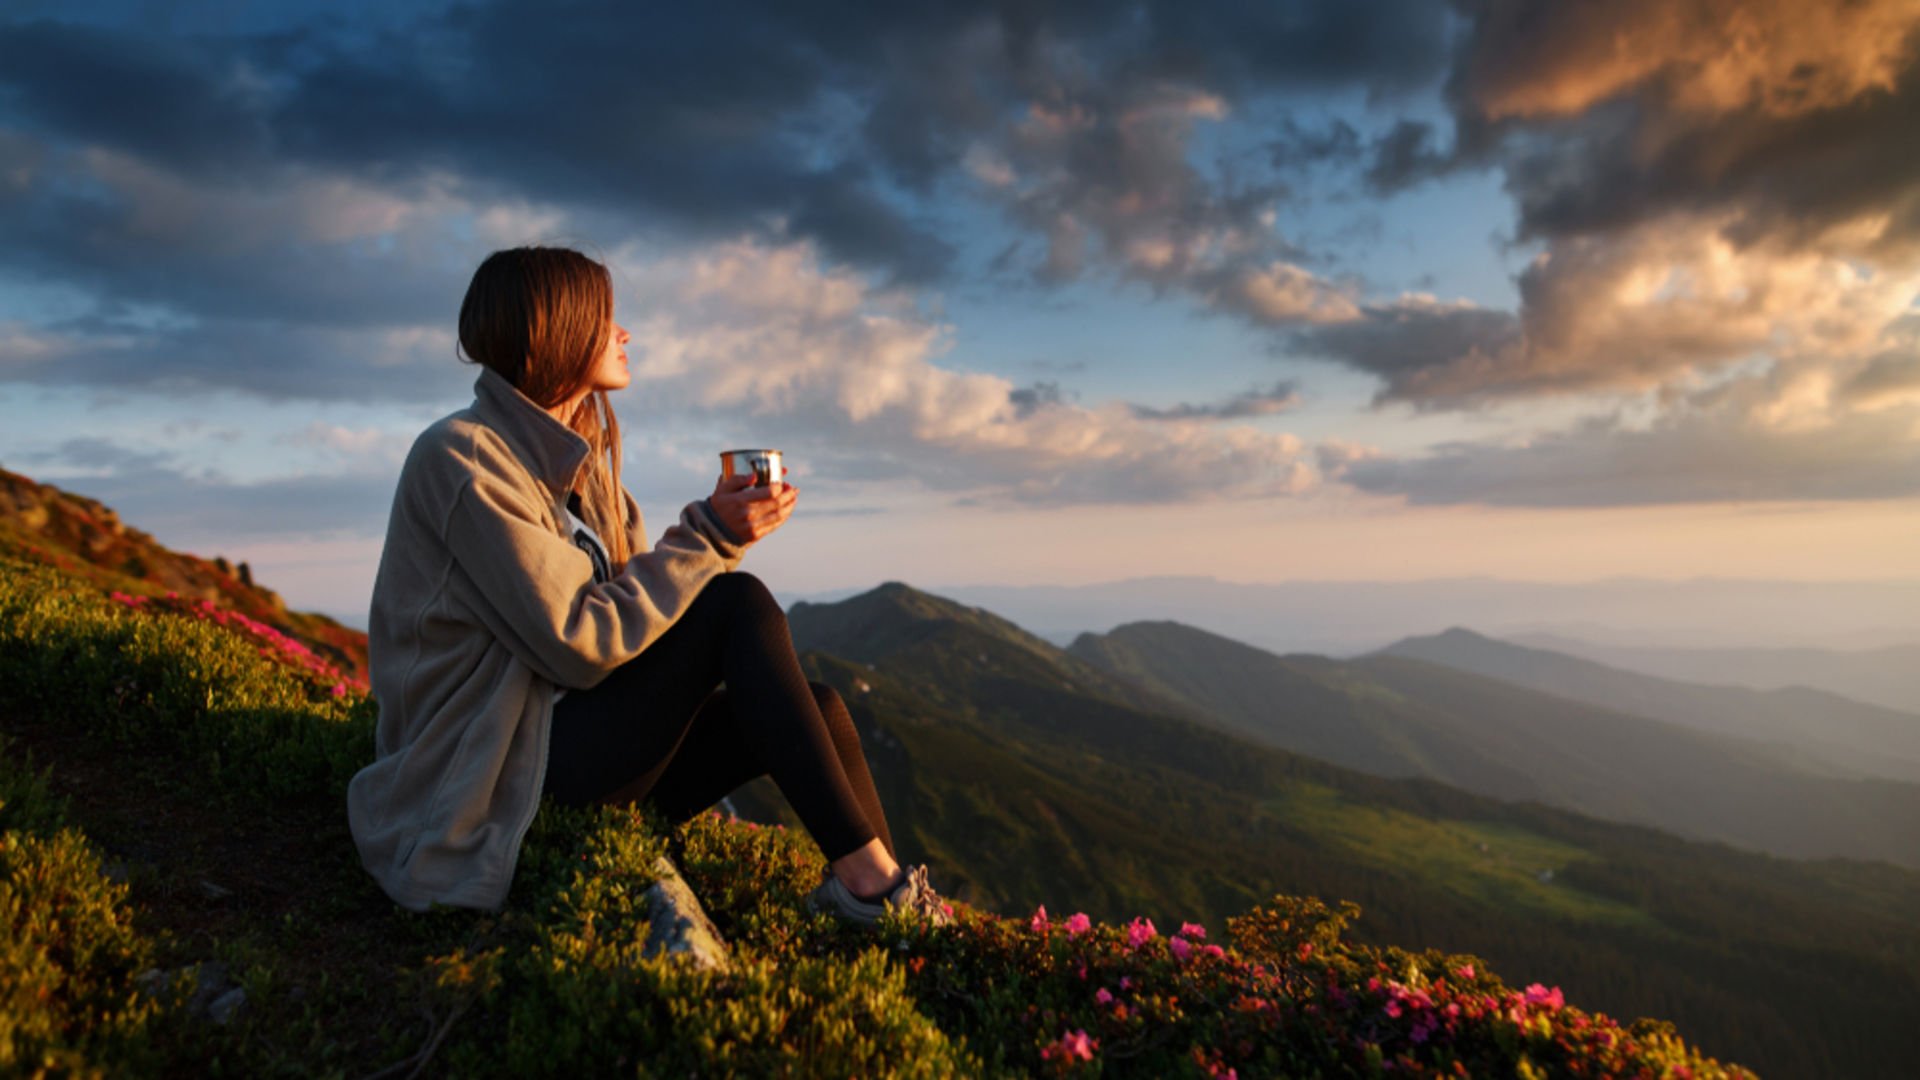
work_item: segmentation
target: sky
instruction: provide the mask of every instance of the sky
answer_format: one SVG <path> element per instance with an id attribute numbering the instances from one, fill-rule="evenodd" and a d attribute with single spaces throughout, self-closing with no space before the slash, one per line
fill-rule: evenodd
<path id="1" fill-rule="evenodd" d="M 398 469 L 419 430 L 470 401 L 476 369 L 457 357 L 453 326 L 467 279 L 489 251 L 531 243 L 577 246 L 611 267 L 635 381 L 613 397 L 625 436 L 624 473 L 654 537 L 715 483 L 720 449 L 781 447 L 801 496 L 795 516 L 744 564 L 785 596 L 878 584 L 1076 584 L 1176 573 L 1247 582 L 1739 577 L 1814 582 L 1920 578 L 1920 2 L 1701 0 L 930 4 L 476 0 L 369 5 L 11 0 L 0 12 L 0 466 L 98 498 L 170 547 L 244 560 L 294 604 L 363 622 Z"/>

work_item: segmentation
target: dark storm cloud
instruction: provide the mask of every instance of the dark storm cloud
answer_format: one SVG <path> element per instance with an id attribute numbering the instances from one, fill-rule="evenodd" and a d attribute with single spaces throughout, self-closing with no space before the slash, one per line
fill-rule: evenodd
<path id="1" fill-rule="evenodd" d="M 1270 387 L 1256 387 L 1218 403 L 1199 405 L 1183 403 L 1167 408 L 1158 408 L 1135 404 L 1129 406 L 1134 417 L 1143 420 L 1216 420 L 1239 419 L 1277 414 L 1296 407 L 1300 402 L 1300 393 L 1292 381 L 1282 381 Z"/>
<path id="2" fill-rule="evenodd" d="M 1905 0 L 1811 3 L 1800 0 L 1628 0 L 1607 4 L 1565 4 L 1547 0 L 1465 0 L 1471 28 L 1462 38 L 1449 86 L 1456 130 L 1450 146 L 1426 123 L 1404 122 L 1372 147 L 1368 179 L 1389 191 L 1465 166 L 1501 167 L 1520 211 L 1517 236 L 1526 239 L 1613 232 L 1676 213 L 1732 215 L 1729 234 L 1740 240 L 1811 241 L 1830 227 L 1873 214 L 1886 214 L 1885 230 L 1857 244 L 1863 254 L 1905 252 L 1920 244 L 1920 141 L 1911 136 L 1920 107 L 1920 12 Z"/>
<path id="3" fill-rule="evenodd" d="M 1380 377 L 1386 383 L 1380 398 L 1423 399 L 1418 383 L 1423 374 L 1458 365 L 1463 358 L 1494 357 L 1511 350 L 1522 341 L 1521 322 L 1513 313 L 1470 306 L 1404 300 L 1395 304 L 1362 306 L 1359 319 L 1309 327 L 1290 334 L 1291 347 L 1297 353 L 1331 359 Z"/>
<path id="4" fill-rule="evenodd" d="M 404 29 L 347 34 L 323 23 L 266 36 L 175 40 L 144 32 L 43 20 L 0 27 L 0 119 L 47 136 L 110 148 L 187 176 L 271 179 L 286 166 L 338 171 L 382 185 L 451 170 L 479 193 L 618 211 L 725 235 L 778 219 L 839 259 L 923 282 L 949 266 L 952 249 L 877 180 L 876 167 L 894 182 L 923 188 L 952 171 L 971 140 L 1002 131 L 1007 116 L 1061 88 L 1063 73 L 1079 69 L 1128 86 L 1172 82 L 1227 97 L 1290 85 L 1356 85 L 1399 90 L 1433 79 L 1443 61 L 1444 11 L 1416 0 L 1393 0 L 1390 11 L 1308 3 L 1214 5 L 1200 12 L 1184 4 L 923 5 L 849 4 L 831 14 L 773 3 L 734 3 L 660 9 L 606 0 L 560 4 L 510 0 L 436 11 Z M 1110 155 L 1082 162 L 1069 184 L 1125 186 Z"/>

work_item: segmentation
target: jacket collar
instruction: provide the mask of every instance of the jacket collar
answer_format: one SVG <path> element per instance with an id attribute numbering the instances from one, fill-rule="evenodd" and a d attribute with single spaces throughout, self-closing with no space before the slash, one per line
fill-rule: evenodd
<path id="1" fill-rule="evenodd" d="M 475 385 L 475 416 L 503 437 L 529 471 L 549 488 L 556 500 L 571 490 L 575 477 L 592 450 L 586 440 L 530 400 L 501 375 L 483 366 Z"/>

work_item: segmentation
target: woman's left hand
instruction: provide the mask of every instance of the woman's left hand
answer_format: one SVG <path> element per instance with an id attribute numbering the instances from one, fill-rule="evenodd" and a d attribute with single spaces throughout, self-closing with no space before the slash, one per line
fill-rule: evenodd
<path id="1" fill-rule="evenodd" d="M 797 500 L 797 488 L 783 480 L 776 486 L 755 486 L 753 477 L 749 475 L 731 478 L 721 477 L 710 500 L 716 514 L 731 533 L 742 540 L 742 546 L 749 546 L 780 528 L 790 516 Z"/>

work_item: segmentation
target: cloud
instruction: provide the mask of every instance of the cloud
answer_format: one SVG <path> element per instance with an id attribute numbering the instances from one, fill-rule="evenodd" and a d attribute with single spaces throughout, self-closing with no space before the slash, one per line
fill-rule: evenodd
<path id="1" fill-rule="evenodd" d="M 624 275 L 638 283 L 643 317 L 636 322 L 635 341 L 644 345 L 628 397 L 640 401 L 638 414 L 661 421 L 735 424 L 840 478 L 910 479 L 931 489 L 965 495 L 977 501 L 1052 505 L 1078 503 L 1181 503 L 1292 495 L 1311 489 L 1317 479 L 1300 439 L 1243 428 L 1161 424 L 1140 420 L 1122 403 L 1086 408 L 1067 401 L 1055 383 L 1020 388 L 998 376 L 945 370 L 935 364 L 948 330 L 925 317 L 903 291 L 872 288 L 853 272 L 822 267 L 818 252 L 803 244 L 771 249 L 747 239 L 672 260 L 622 262 Z"/>
<path id="2" fill-rule="evenodd" d="M 1273 415 L 1293 409 L 1300 404 L 1301 397 L 1295 384 L 1290 381 L 1282 381 L 1268 388 L 1255 387 L 1216 404 L 1198 405 L 1184 403 L 1168 408 L 1157 408 L 1135 404 L 1128 406 L 1136 419 L 1153 421 L 1224 420 Z"/>
<path id="3" fill-rule="evenodd" d="M 1819 246 L 1848 235 L 1852 252 L 1875 261 L 1905 263 L 1920 244 L 1920 148 L 1908 133 L 1920 104 L 1920 9 L 1905 0 L 1804 3 L 1799 0 L 1634 0 L 1605 4 L 1563 4 L 1545 0 L 1477 0 L 1449 82 L 1455 137 L 1443 148 L 1431 124 L 1409 121 L 1373 146 L 1368 177 L 1389 191 L 1464 167 L 1499 167 L 1519 209 L 1518 239 L 1551 241 L 1623 230 L 1678 214 L 1726 218 L 1731 239 Z"/>
<path id="4" fill-rule="evenodd" d="M 151 328 L 95 318 L 62 325 L 51 332 L 0 327 L 0 382 L 131 390 L 194 398 L 230 390 L 272 400 L 323 400 L 380 403 L 445 401 L 458 398 L 476 375 L 473 367 L 456 359 L 451 326 L 391 328 L 290 327 L 258 322 L 217 322 Z"/>
<path id="5" fill-rule="evenodd" d="M 1873 269 L 1843 255 L 1773 244 L 1742 248 L 1727 237 L 1724 222 L 1674 217 L 1614 235 L 1562 240 L 1533 261 L 1518 279 L 1522 301 L 1518 315 L 1415 294 L 1361 308 L 1356 318 L 1296 331 L 1290 341 L 1297 352 L 1333 358 L 1386 380 L 1378 401 L 1407 401 L 1424 408 L 1475 407 L 1495 400 L 1547 394 L 1640 392 L 1692 374 L 1709 373 L 1756 357 L 1849 364 L 1885 346 L 1920 292 L 1920 270 Z"/>
<path id="6" fill-rule="evenodd" d="M 1392 457 L 1377 453 L 1322 453 L 1321 464 L 1327 476 L 1371 493 L 1404 496 L 1410 503 L 1550 507 L 1628 506 L 1746 501 L 1826 501 L 1903 498 L 1920 495 L 1920 396 L 1900 406 L 1869 410 L 1837 398 L 1828 371 L 1814 367 L 1793 371 L 1776 370 L 1673 396 L 1647 420 L 1624 411 L 1591 417 L 1566 430 L 1544 433 L 1516 443 L 1451 443 L 1423 457 Z"/>
<path id="7" fill-rule="evenodd" d="M 97 499 L 116 510 L 125 520 L 169 543 L 189 543 L 206 547 L 267 539 L 311 539 L 348 536 L 372 538 L 383 534 L 399 467 L 297 475 L 252 482 L 238 482 L 213 472 L 191 472 L 173 460 L 96 438 L 65 443 L 56 452 L 34 455 L 49 466 L 36 474 L 36 480 Z"/>
<path id="8" fill-rule="evenodd" d="M 1750 111 L 1786 117 L 1847 105 L 1871 93 L 1891 91 L 1913 57 L 1909 36 L 1920 21 L 1920 13 L 1903 0 L 1884 0 L 1831 4 L 1784 0 L 1623 0 L 1603 5 L 1561 5 L 1539 0 L 1493 0 L 1478 5 L 1475 38 L 1459 72 L 1465 96 L 1490 118 L 1571 116 L 1629 91 L 1644 90 L 1675 110 L 1703 113 Z"/>
<path id="9" fill-rule="evenodd" d="M 1920 403 L 1920 349 L 1910 346 L 1900 349 L 1891 349 L 1875 356 L 1839 391 L 1842 398 L 1860 408 L 1873 410 L 1901 404 Z"/>

